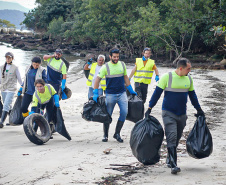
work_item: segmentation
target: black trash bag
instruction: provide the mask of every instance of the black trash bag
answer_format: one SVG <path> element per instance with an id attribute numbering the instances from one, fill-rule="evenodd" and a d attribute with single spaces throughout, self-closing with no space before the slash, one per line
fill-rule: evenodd
<path id="1" fill-rule="evenodd" d="M 84 70 L 84 68 L 87 63 L 87 61 L 83 66 L 83 71 L 85 75 L 86 78 L 88 79 L 90 71 L 91 70 Z"/>
<path id="2" fill-rule="evenodd" d="M 55 131 L 57 132 L 69 140 L 71 140 L 71 137 L 67 131 L 65 126 L 64 121 L 62 114 L 61 109 L 54 106 L 53 123 L 54 121 L 55 127 Z"/>
<path id="3" fill-rule="evenodd" d="M 70 70 L 69 69 L 70 63 L 63 57 L 61 57 L 62 61 L 65 63 L 66 67 L 66 71 Z"/>
<path id="4" fill-rule="evenodd" d="M 61 87 L 60 88 L 58 93 L 59 97 L 59 100 L 62 100 L 60 99 L 64 100 L 69 99 L 71 97 L 72 93 L 72 91 L 66 86 L 64 90 L 63 89 L 63 93 Z"/>
<path id="5" fill-rule="evenodd" d="M 131 121 L 135 123 L 140 120 L 143 119 L 144 115 L 144 105 L 142 100 L 136 95 L 129 95 L 128 98 L 128 113 L 126 119 L 127 120 Z"/>
<path id="6" fill-rule="evenodd" d="M 22 114 L 21 106 L 22 102 L 22 97 L 23 99 L 22 95 L 20 96 L 18 96 L 13 107 L 9 116 L 9 121 L 10 125 L 16 126 L 19 125 L 23 124 L 24 118 Z"/>
<path id="7" fill-rule="evenodd" d="M 109 123 L 109 125 L 112 121 L 112 119 L 111 117 L 107 111 L 107 108 L 105 102 L 105 96 L 99 96 L 98 98 L 98 102 L 96 103 L 91 97 L 88 102 L 85 103 L 83 107 L 82 118 L 88 121 L 91 121 L 105 123 Z"/>
<path id="8" fill-rule="evenodd" d="M 2 114 L 3 105 L 1 99 L 1 95 L 0 98 L 0 118 Z"/>
<path id="9" fill-rule="evenodd" d="M 189 135 L 186 142 L 186 147 L 188 154 L 192 157 L 197 159 L 201 159 L 207 157 L 212 153 L 213 147 L 212 137 L 210 132 L 207 126 L 205 116 L 199 116 L 196 121 L 193 128 L 189 134 Z"/>
<path id="10" fill-rule="evenodd" d="M 144 118 L 144 119 L 137 122 L 131 132 L 130 141 L 130 146 L 132 150 L 133 155 L 137 158 L 139 162 L 143 163 L 145 165 L 152 165 L 158 162 L 160 158 L 159 151 L 160 148 L 163 140 L 164 134 L 163 128 L 162 127 L 160 123 L 155 117 L 151 116 L 147 117 L 149 118 Z"/>

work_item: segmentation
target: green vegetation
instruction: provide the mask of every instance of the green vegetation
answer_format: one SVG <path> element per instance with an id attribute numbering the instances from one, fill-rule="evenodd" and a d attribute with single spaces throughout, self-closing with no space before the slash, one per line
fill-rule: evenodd
<path id="1" fill-rule="evenodd" d="M 0 19 L 0 28 L 6 28 L 8 32 L 9 27 L 10 28 L 14 28 L 15 30 L 16 26 L 14 24 L 10 23 L 10 21 Z"/>
<path id="2" fill-rule="evenodd" d="M 226 1 L 214 0 L 154 0 L 150 1 L 146 0 L 141 0 L 137 1 L 131 0 L 66 0 L 54 0 L 50 1 L 44 0 L 36 0 L 39 6 L 26 14 L 26 18 L 23 23 L 28 27 L 36 31 L 45 33 L 50 39 L 54 38 L 61 42 L 65 39 L 73 44 L 83 43 L 88 47 L 95 46 L 101 49 L 107 49 L 114 45 L 118 45 L 122 48 L 123 53 L 131 57 L 134 55 L 140 55 L 144 47 L 151 47 L 157 54 L 169 54 L 169 57 L 175 59 L 189 53 L 218 52 L 217 46 L 224 44 L 220 37 L 215 37 L 211 29 L 215 26 L 221 25 L 226 25 Z"/>

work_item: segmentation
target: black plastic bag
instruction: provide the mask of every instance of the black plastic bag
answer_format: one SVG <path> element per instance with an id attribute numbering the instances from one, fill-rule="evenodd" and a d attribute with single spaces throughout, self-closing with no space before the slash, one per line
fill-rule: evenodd
<path id="1" fill-rule="evenodd" d="M 188 154 L 192 157 L 197 159 L 201 159 L 207 157 L 212 153 L 213 147 L 212 137 L 210 132 L 206 124 L 206 121 L 205 116 L 199 116 L 196 121 L 193 128 L 189 134 L 189 135 L 186 142 L 186 147 Z"/>
<path id="2" fill-rule="evenodd" d="M 23 99 L 22 95 L 20 96 L 18 96 L 13 107 L 9 116 L 9 121 L 10 125 L 13 125 L 14 126 L 23 124 L 24 119 L 22 113 L 21 107 L 22 101 L 22 97 Z"/>
<path id="3" fill-rule="evenodd" d="M 57 132 L 69 140 L 71 140 L 71 137 L 67 131 L 65 126 L 64 121 L 61 110 L 62 109 L 54 107 L 53 121 L 55 125 L 55 131 Z"/>
<path id="4" fill-rule="evenodd" d="M 149 118 L 144 118 L 144 119 L 137 122 L 131 132 L 130 141 L 130 146 L 132 150 L 133 155 L 137 158 L 139 162 L 143 163 L 145 165 L 151 165 L 156 163 L 159 162 L 160 157 L 159 152 L 163 139 L 164 135 L 164 132 L 162 127 L 160 123 L 155 117 L 151 116 L 147 117 Z"/>
<path id="5" fill-rule="evenodd" d="M 1 99 L 1 95 L 0 98 L 0 118 L 2 114 L 3 105 Z"/>
<path id="6" fill-rule="evenodd" d="M 105 96 L 99 96 L 98 98 L 98 102 L 96 103 L 91 97 L 89 101 L 85 103 L 83 107 L 82 118 L 88 121 L 91 121 L 105 123 L 109 123 L 109 125 L 112 121 L 112 119 L 111 117 L 107 111 L 107 108 L 105 102 Z"/>
<path id="7" fill-rule="evenodd" d="M 143 119 L 144 115 L 144 105 L 142 100 L 136 95 L 129 95 L 128 98 L 128 113 L 126 119 L 135 123 L 140 120 Z"/>

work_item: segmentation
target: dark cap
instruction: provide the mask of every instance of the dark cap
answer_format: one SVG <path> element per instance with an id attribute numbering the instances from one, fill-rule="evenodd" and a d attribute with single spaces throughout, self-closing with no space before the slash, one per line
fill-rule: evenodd
<path id="1" fill-rule="evenodd" d="M 5 55 L 5 57 L 10 56 L 8 57 L 14 58 L 14 56 L 12 52 L 7 52 Z"/>
<path id="2" fill-rule="evenodd" d="M 61 49 L 56 49 L 56 51 L 54 52 L 61 54 L 63 53 Z"/>

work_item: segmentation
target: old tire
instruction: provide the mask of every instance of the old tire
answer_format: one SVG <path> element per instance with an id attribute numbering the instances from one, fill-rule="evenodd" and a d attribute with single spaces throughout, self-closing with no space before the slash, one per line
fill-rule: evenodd
<path id="1" fill-rule="evenodd" d="M 24 131 L 29 140 L 33 143 L 39 145 L 41 145 L 45 143 L 50 140 L 51 134 L 51 130 L 49 125 L 46 119 L 41 115 L 37 113 L 34 113 L 29 116 L 25 118 L 23 125 Z M 35 121 L 36 125 L 37 123 L 41 133 L 41 135 L 36 132 L 33 127 Z"/>

